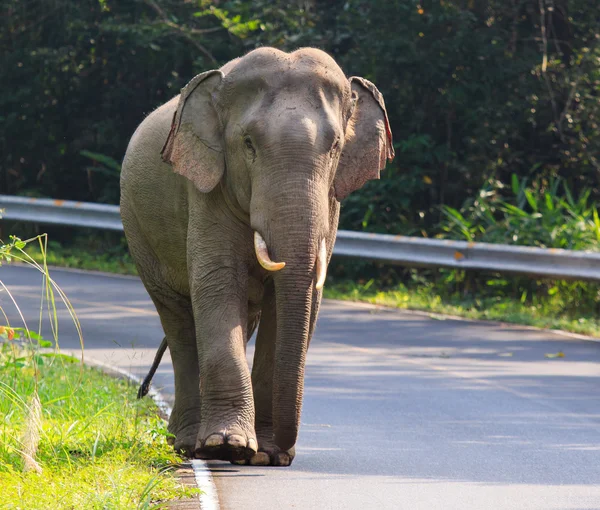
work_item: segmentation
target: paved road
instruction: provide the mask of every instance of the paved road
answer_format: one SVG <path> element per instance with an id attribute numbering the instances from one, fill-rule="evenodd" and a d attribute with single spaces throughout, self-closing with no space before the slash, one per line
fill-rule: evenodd
<path id="1" fill-rule="evenodd" d="M 290 469 L 242 467 L 216 462 L 210 464 L 224 510 L 282 509 L 462 509 L 562 509 L 600 509 L 600 344 L 522 328 L 447 320 L 433 320 L 425 316 L 337 302 L 325 302 L 309 353 L 304 408 L 296 461 Z M 143 374 L 162 336 L 158 320 L 139 280 L 54 270 L 53 275 L 71 299 L 84 328 L 86 355 Z M 1 267 L 0 278 L 13 291 L 33 324 L 37 320 L 39 277 L 27 268 Z M 170 363 L 164 363 L 155 380 L 168 394 L 173 392 Z M 77 341 L 62 312 L 61 347 L 77 348 Z M 548 359 L 543 355 L 563 350 L 566 358 Z M 11 308 L 5 295 L 1 297 L 1 306 Z"/>

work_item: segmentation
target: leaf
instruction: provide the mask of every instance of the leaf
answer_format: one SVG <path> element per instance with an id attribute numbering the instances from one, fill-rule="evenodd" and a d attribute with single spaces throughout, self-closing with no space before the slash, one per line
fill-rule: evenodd
<path id="1" fill-rule="evenodd" d="M 570 189 L 565 182 L 564 187 L 565 194 L 567 198 L 568 204 L 573 208 L 577 207 L 576 206 L 576 204 L 571 193 Z"/>
<path id="2" fill-rule="evenodd" d="M 533 195 L 530 190 L 525 189 L 524 192 L 526 198 L 529 204 L 532 208 L 533 210 L 537 212 L 538 208 L 537 201 Z"/>
<path id="3" fill-rule="evenodd" d="M 101 163 L 107 167 L 120 172 L 121 170 L 121 165 L 115 160 L 109 156 L 102 154 L 89 151 L 85 150 L 81 150 L 80 155 L 84 156 L 97 162 Z"/>
<path id="4" fill-rule="evenodd" d="M 600 221 L 597 210 L 594 206 L 593 213 L 593 221 L 595 226 L 595 230 L 596 240 L 600 242 Z"/>
<path id="5" fill-rule="evenodd" d="M 520 190 L 518 177 L 517 174 L 513 173 L 511 177 L 511 182 L 512 190 L 515 196 L 519 194 Z"/>
<path id="6" fill-rule="evenodd" d="M 558 353 L 547 353 L 546 352 L 545 357 L 551 359 L 560 358 L 564 358 L 565 356 L 564 352 L 560 351 L 556 352 Z"/>
<path id="7" fill-rule="evenodd" d="M 25 331 L 24 327 L 23 329 L 23 333 L 24 332 L 26 336 L 28 336 L 32 339 L 38 341 L 42 341 L 44 340 L 43 337 L 34 331 L 29 330 Z"/>
<path id="8" fill-rule="evenodd" d="M 517 207 L 511 204 L 502 201 L 502 205 L 501 209 L 505 212 L 510 213 L 512 213 L 517 216 L 524 217 L 529 217 L 528 213 Z"/>
<path id="9" fill-rule="evenodd" d="M 72 363 L 78 363 L 81 361 L 77 358 L 66 354 L 60 353 L 44 353 L 40 355 L 47 358 L 53 358 L 60 359 L 67 362 Z"/>

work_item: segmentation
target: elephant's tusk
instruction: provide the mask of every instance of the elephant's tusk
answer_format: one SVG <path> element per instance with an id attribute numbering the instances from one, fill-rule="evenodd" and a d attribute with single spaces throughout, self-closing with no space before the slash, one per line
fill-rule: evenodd
<path id="1" fill-rule="evenodd" d="M 255 253 L 258 260 L 261 266 L 265 269 L 269 271 L 278 271 L 285 267 L 285 262 L 273 262 L 270 258 L 268 252 L 267 246 L 264 240 L 260 234 L 256 230 L 254 233 L 254 241 Z"/>
<path id="2" fill-rule="evenodd" d="M 327 270 L 327 252 L 325 240 L 323 238 L 320 245 L 319 252 L 317 257 L 316 266 L 317 280 L 315 286 L 316 290 L 321 290 L 323 287 L 325 282 Z"/>

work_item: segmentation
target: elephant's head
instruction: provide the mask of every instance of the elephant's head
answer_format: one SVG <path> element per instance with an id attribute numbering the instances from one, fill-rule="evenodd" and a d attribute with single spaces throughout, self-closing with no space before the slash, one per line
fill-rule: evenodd
<path id="1" fill-rule="evenodd" d="M 339 201 L 371 179 L 377 179 L 387 160 L 393 158 L 392 138 L 382 95 L 372 83 L 360 77 L 347 78 L 332 58 L 320 50 L 302 49 L 290 54 L 270 48 L 261 48 L 216 70 L 197 75 L 183 90 L 168 139 L 163 150 L 163 159 L 172 164 L 174 171 L 188 178 L 203 193 L 211 192 L 218 184 L 230 207 L 247 216 L 254 233 L 256 253 L 261 265 L 274 274 L 277 309 L 277 339 L 273 403 L 276 445 L 289 449 L 296 441 L 302 398 L 304 367 L 313 297 L 324 281 L 327 263 L 326 240 L 334 236 L 330 226 L 330 202 L 334 197 Z"/>

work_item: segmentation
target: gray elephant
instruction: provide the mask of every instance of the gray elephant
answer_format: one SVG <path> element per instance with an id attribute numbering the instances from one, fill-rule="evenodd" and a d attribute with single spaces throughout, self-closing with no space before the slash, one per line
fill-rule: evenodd
<path id="1" fill-rule="evenodd" d="M 172 359 L 175 378 L 175 403 L 169 423 L 176 450 L 201 458 L 220 459 L 256 465 L 289 465 L 293 459 L 300 421 L 306 353 L 316 322 L 323 286 L 336 235 L 341 200 L 370 179 L 377 179 L 387 160 L 393 158 L 392 137 L 382 95 L 372 83 L 358 76 L 348 79 L 330 56 L 320 50 L 305 48 L 288 54 L 272 48 L 260 48 L 217 69 L 197 75 L 177 96 L 150 114 L 138 127 L 129 144 L 123 164 L 121 180 L 121 214 L 129 246 L 141 278 L 158 311 Z M 258 326 L 252 373 L 245 358 L 247 341 Z"/>

